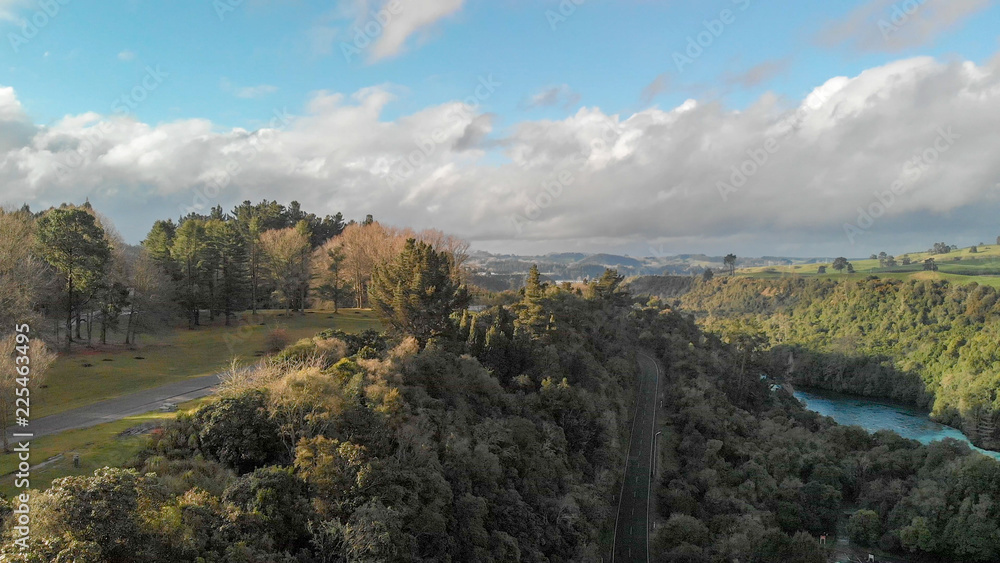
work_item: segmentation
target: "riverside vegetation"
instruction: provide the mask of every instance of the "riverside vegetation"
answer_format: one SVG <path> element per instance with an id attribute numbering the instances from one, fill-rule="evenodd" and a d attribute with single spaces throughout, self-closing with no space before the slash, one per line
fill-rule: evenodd
<path id="1" fill-rule="evenodd" d="M 746 278 L 722 279 L 699 283 L 684 299 L 685 306 L 705 317 L 705 324 L 723 332 L 752 333 L 766 336 L 771 342 L 772 371 L 787 375 L 793 383 L 870 397 L 891 399 L 931 409 L 932 418 L 963 430 L 977 446 L 1000 450 L 1000 400 L 996 394 L 1000 378 L 1000 307 L 997 289 L 974 282 L 962 285 L 939 280 L 894 280 L 871 276 L 866 279 L 838 281 L 797 278 L 766 280 Z"/>

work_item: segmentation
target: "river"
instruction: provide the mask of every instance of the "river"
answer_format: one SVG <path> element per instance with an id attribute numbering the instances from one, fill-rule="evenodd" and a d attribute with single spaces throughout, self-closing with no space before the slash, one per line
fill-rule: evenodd
<path id="1" fill-rule="evenodd" d="M 986 450 L 973 446 L 966 436 L 957 429 L 934 422 L 923 411 L 898 404 L 876 401 L 866 398 L 824 391 L 795 389 L 794 396 L 798 399 L 810 410 L 832 418 L 841 425 L 854 425 L 862 427 L 871 433 L 882 429 L 894 431 L 906 438 L 913 439 L 925 444 L 946 438 L 952 438 L 968 443 L 973 449 L 1000 461 L 1000 453 Z"/>

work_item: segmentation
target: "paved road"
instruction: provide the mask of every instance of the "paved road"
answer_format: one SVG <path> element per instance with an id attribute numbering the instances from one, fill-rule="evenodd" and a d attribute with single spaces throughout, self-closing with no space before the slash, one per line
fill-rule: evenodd
<path id="1" fill-rule="evenodd" d="M 631 433 L 628 456 L 616 520 L 612 561 L 618 563 L 648 563 L 648 535 L 649 521 L 648 516 L 650 489 L 652 444 L 654 432 L 659 371 L 659 365 L 649 356 L 639 355 L 640 374 L 635 415 Z"/>
<path id="2" fill-rule="evenodd" d="M 74 429 L 85 428 L 158 409 L 164 402 L 179 403 L 209 395 L 220 380 L 218 374 L 209 376 L 200 377 L 149 389 L 118 398 L 106 400 L 101 402 L 56 414 L 32 420 L 27 428 L 15 428 L 8 433 L 31 432 L 35 438 Z"/>

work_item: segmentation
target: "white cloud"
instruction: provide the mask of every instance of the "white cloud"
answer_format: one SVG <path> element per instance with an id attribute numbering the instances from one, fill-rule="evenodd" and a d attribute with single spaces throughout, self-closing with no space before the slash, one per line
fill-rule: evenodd
<path id="1" fill-rule="evenodd" d="M 459 12 L 465 4 L 465 0 L 343 0 L 324 19 L 331 21 L 317 23 L 307 34 L 313 52 L 320 55 L 327 55 L 335 51 L 340 52 L 345 48 L 355 49 L 371 62 L 393 57 L 402 52 L 414 36 L 425 39 L 438 22 Z M 333 22 L 351 19 L 352 24 L 343 26 Z"/>
<path id="2" fill-rule="evenodd" d="M 374 60 L 391 57 L 401 52 L 410 37 L 429 28 L 439 21 L 459 11 L 466 0 L 389 0 L 386 4 L 397 2 L 402 6 L 401 11 L 386 26 L 381 36 L 372 48 L 372 56 Z"/>
<path id="3" fill-rule="evenodd" d="M 126 49 L 118 54 L 117 57 L 120 61 L 126 62 L 133 61 L 136 57 L 136 53 L 130 50 Z"/>
<path id="4" fill-rule="evenodd" d="M 574 91 L 566 84 L 545 88 L 524 101 L 522 105 L 528 108 L 535 108 L 559 106 L 568 109 L 577 104 L 581 98 L 580 94 Z"/>
<path id="5" fill-rule="evenodd" d="M 229 185 L 203 202 L 207 206 L 264 198 L 295 199 L 317 213 L 342 211 L 351 218 L 369 213 L 394 224 L 441 228 L 471 238 L 479 245 L 542 245 L 549 250 L 584 245 L 638 245 L 641 249 L 708 238 L 755 242 L 767 248 L 798 243 L 843 254 L 850 248 L 842 228 L 906 172 L 908 162 L 934 144 L 941 128 L 959 136 L 952 147 L 917 177 L 907 177 L 906 188 L 862 240 L 857 253 L 864 256 L 887 240 L 906 237 L 909 249 L 926 247 L 938 233 L 978 229 L 975 241 L 995 238 L 995 215 L 1000 209 L 998 143 L 994 132 L 1000 127 L 1000 69 L 917 57 L 873 68 L 855 77 L 834 77 L 795 107 L 785 107 L 770 93 L 740 111 L 691 100 L 672 110 L 651 109 L 627 116 L 608 115 L 598 108 L 583 108 L 566 119 L 527 121 L 497 132 L 490 116 L 473 113 L 457 101 L 427 108 L 391 121 L 383 117 L 394 96 L 386 87 L 367 88 L 352 95 L 319 92 L 289 125 L 259 132 L 221 130 L 206 120 L 183 120 L 157 125 L 91 114 L 67 117 L 47 128 L 30 125 L 12 89 L 0 89 L 0 202 L 48 205 L 88 197 L 111 216 L 128 218 L 122 229 L 134 241 L 158 217 L 177 216 L 207 184 L 237 162 Z M 723 201 L 716 185 L 768 142 L 778 147 L 738 191 Z M 83 146 L 82 163 L 59 174 L 59 163 L 65 163 Z M 520 232 L 511 220 L 523 216 Z"/>
<path id="6" fill-rule="evenodd" d="M 25 0 L 0 0 L 0 21 L 20 21 L 20 18 L 16 14 L 16 8 L 25 5 Z"/>
<path id="7" fill-rule="evenodd" d="M 229 92 L 240 98 L 249 99 L 253 99 L 265 97 L 278 91 L 278 87 L 271 85 L 264 84 L 255 86 L 243 87 L 236 86 L 227 78 L 220 79 L 220 86 L 224 91 Z"/>
<path id="8" fill-rule="evenodd" d="M 279 89 L 275 86 L 267 84 L 250 87 L 244 87 L 236 90 L 236 95 L 241 98 L 259 98 L 274 93 Z"/>
<path id="9" fill-rule="evenodd" d="M 993 0 L 949 0 L 945 1 L 913 0 L 871 0 L 855 9 L 843 18 L 830 24 L 820 36 L 822 43 L 835 45 L 846 43 L 861 51 L 874 52 L 896 52 L 907 48 L 921 46 L 929 43 L 942 33 L 953 28 L 974 14 L 991 6 Z"/>

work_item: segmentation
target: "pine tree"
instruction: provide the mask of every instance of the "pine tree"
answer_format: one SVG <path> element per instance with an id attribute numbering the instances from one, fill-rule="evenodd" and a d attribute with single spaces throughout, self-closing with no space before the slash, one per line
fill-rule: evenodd
<path id="1" fill-rule="evenodd" d="M 180 265 L 181 285 L 183 289 L 180 293 L 182 307 L 187 311 L 190 329 L 200 324 L 200 309 L 204 303 L 202 282 L 206 248 L 207 244 L 204 222 L 198 219 L 188 219 L 181 224 L 177 231 L 171 253 Z"/>
<path id="2" fill-rule="evenodd" d="M 414 337 L 422 349 L 433 338 L 447 334 L 452 328 L 451 313 L 466 308 L 469 298 L 465 287 L 455 283 L 452 274 L 452 263 L 446 253 L 437 251 L 429 244 L 409 239 L 398 257 L 390 263 L 376 267 L 373 273 L 369 293 L 373 308 L 386 324 L 401 333 Z"/>
<path id="3" fill-rule="evenodd" d="M 59 272 L 63 279 L 67 291 L 66 344 L 68 351 L 71 347 L 73 316 L 79 305 L 79 296 L 93 292 L 103 280 L 110 257 L 111 249 L 104 232 L 93 215 L 82 209 L 70 207 L 50 210 L 38 220 L 36 235 L 42 257 Z"/>

